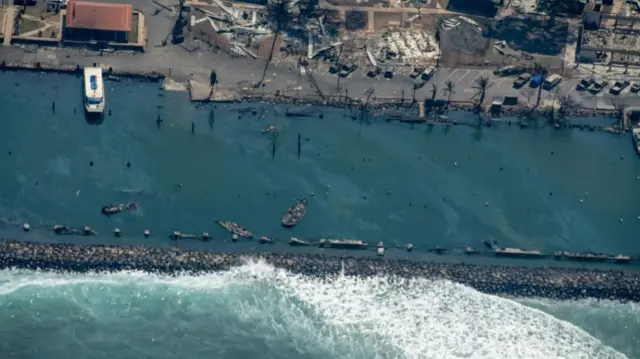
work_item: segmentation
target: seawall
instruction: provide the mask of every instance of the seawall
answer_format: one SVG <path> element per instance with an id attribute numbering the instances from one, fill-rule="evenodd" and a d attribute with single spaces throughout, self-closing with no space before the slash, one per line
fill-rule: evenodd
<path id="1" fill-rule="evenodd" d="M 174 274 L 180 272 L 195 274 L 214 271 L 221 271 L 244 264 L 248 259 L 261 259 L 275 266 L 294 273 L 312 276 L 328 277 L 342 273 L 355 276 L 368 276 L 385 275 L 406 278 L 444 279 L 463 284 L 485 293 L 521 297 L 541 297 L 562 300 L 586 298 L 609 299 L 640 302 L 640 273 L 621 270 L 604 270 L 577 268 L 544 268 L 421 262 L 381 258 L 341 257 L 314 254 L 270 253 L 253 254 L 188 251 L 175 248 L 121 247 L 99 245 L 47 244 L 0 240 L 0 268 L 18 268 L 76 272 L 99 271 L 138 270 L 156 273 Z"/>

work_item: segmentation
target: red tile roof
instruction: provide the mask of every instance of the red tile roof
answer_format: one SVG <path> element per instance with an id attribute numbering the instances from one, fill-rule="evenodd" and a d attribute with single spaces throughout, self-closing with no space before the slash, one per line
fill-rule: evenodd
<path id="1" fill-rule="evenodd" d="M 66 27 L 73 28 L 128 32 L 132 31 L 132 5 L 128 4 L 119 4 L 76 1 L 69 1 L 67 6 L 66 15 Z"/>

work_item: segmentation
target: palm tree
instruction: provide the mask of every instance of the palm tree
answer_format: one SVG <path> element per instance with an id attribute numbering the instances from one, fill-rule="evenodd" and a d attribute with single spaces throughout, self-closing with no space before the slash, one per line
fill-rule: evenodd
<path id="1" fill-rule="evenodd" d="M 434 104 L 437 94 L 437 85 L 436 83 L 432 83 L 432 91 L 431 89 L 432 94 L 431 101 L 432 101 L 432 105 Z"/>
<path id="2" fill-rule="evenodd" d="M 451 100 L 452 95 L 455 95 L 456 91 L 455 93 L 454 87 L 455 89 L 455 84 L 450 80 L 449 80 L 444 83 L 445 87 L 443 90 L 443 94 L 448 97 L 447 98 L 447 108 L 449 107 Z"/>
<path id="3" fill-rule="evenodd" d="M 548 73 L 548 69 L 540 63 L 536 62 L 535 64 L 534 62 L 534 74 L 537 74 L 541 75 L 541 81 L 538 89 L 538 93 L 535 108 L 539 107 L 541 100 L 542 90 L 543 86 L 542 86 L 547 77 Z"/>
<path id="4" fill-rule="evenodd" d="M 210 74 L 210 88 L 209 99 L 210 101 L 213 94 L 215 85 L 217 84 L 217 74 L 215 70 L 212 70 Z"/>
<path id="5" fill-rule="evenodd" d="M 436 67 L 439 68 L 440 64 L 440 59 L 442 54 L 441 47 L 441 29 L 443 25 L 443 20 L 445 20 L 441 17 L 438 17 L 437 21 L 436 22 L 436 28 L 434 37 L 436 42 L 437 42 L 438 48 L 438 54 L 436 60 L 437 60 Z"/>
<path id="6" fill-rule="evenodd" d="M 482 107 L 485 100 L 487 91 L 492 85 L 488 76 L 483 76 L 474 80 L 474 85 L 471 87 L 476 90 L 476 94 L 473 96 L 479 98 L 478 102 L 476 103 L 474 111 L 478 114 L 477 123 L 478 127 L 481 127 L 483 122 L 482 115 Z"/>
<path id="7" fill-rule="evenodd" d="M 473 89 L 477 91 L 474 97 L 478 97 L 479 101 L 478 100 L 477 106 L 481 108 L 485 100 L 487 91 L 492 85 L 488 76 L 482 76 L 474 80 L 474 84 L 472 86 Z"/>
<path id="8" fill-rule="evenodd" d="M 273 0 L 268 3 L 267 7 L 269 23 L 273 27 L 274 35 L 270 50 L 269 55 L 260 80 L 254 87 L 260 87 L 264 81 L 268 67 L 272 59 L 275 46 L 279 35 L 281 31 L 289 26 L 293 18 L 289 8 L 289 0 Z"/>

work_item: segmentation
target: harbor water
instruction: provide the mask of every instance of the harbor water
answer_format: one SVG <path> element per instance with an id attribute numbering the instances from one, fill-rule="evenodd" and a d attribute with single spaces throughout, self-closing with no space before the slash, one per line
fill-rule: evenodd
<path id="1" fill-rule="evenodd" d="M 464 126 L 410 126 L 379 121 L 367 125 L 350 119 L 348 110 L 308 108 L 309 117 L 286 117 L 287 105 L 226 104 L 199 106 L 188 103 L 186 93 L 163 92 L 157 83 L 106 82 L 107 107 L 102 124 L 88 123 L 83 113 L 80 77 L 7 72 L 0 74 L 0 99 L 0 216 L 2 233 L 15 235 L 17 226 L 29 221 L 33 232 L 22 236 L 49 237 L 53 225 L 91 226 L 102 235 L 90 240 L 105 243 L 167 245 L 167 234 L 176 230 L 188 233 L 209 232 L 214 239 L 202 247 L 234 246 L 225 232 L 214 224 L 215 219 L 236 221 L 255 233 L 285 240 L 290 236 L 313 239 L 347 237 L 390 245 L 411 243 L 425 247 L 481 247 L 483 241 L 497 241 L 502 247 L 640 254 L 640 207 L 640 164 L 628 136 L 544 127 L 523 129 L 503 123 L 480 131 Z M 396 286 L 372 279 L 357 281 L 347 278 L 325 281 L 291 275 L 257 262 L 228 272 L 198 277 L 166 277 L 135 273 L 95 274 L 51 274 L 10 270 L 0 271 L 0 321 L 1 327 L 0 358 L 58 358 L 76 356 L 161 357 L 199 357 L 346 358 L 640 358 L 638 305 L 613 302 L 564 302 L 500 299 L 446 282 L 414 282 Z M 279 222 L 289 206 L 302 196 L 310 198 L 306 217 L 293 229 L 282 228 Z M 99 212 L 103 205 L 138 201 L 141 209 L 108 217 Z M 260 133 L 267 124 L 278 127 L 278 136 Z M 119 239 L 109 235 L 117 226 L 125 235 Z M 152 230 L 151 238 L 141 237 L 144 229 Z M 65 237 L 81 243 L 89 238 Z"/>

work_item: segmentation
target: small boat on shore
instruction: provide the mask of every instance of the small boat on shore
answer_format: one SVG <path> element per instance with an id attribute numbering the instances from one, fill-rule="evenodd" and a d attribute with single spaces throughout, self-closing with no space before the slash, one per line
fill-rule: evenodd
<path id="1" fill-rule="evenodd" d="M 273 132 L 277 130 L 277 128 L 273 125 L 267 125 L 269 126 L 265 126 L 262 130 L 262 133 L 265 134 Z"/>
<path id="2" fill-rule="evenodd" d="M 299 223 L 303 218 L 306 214 L 307 198 L 298 199 L 294 205 L 288 209 L 284 216 L 282 220 L 282 226 L 289 228 L 293 227 Z"/>
<path id="3" fill-rule="evenodd" d="M 253 238 L 253 234 L 249 231 L 244 228 L 240 225 L 234 222 L 228 221 L 224 221 L 216 220 L 217 225 L 218 224 L 226 230 L 231 233 L 238 236 L 238 237 L 242 237 L 250 239 Z"/>
<path id="4" fill-rule="evenodd" d="M 308 246 L 311 244 L 301 239 L 295 237 L 291 237 L 289 240 L 289 244 L 292 246 Z"/>
<path id="5" fill-rule="evenodd" d="M 101 210 L 102 214 L 108 216 L 120 213 L 126 210 L 135 210 L 139 208 L 139 205 L 135 202 L 129 202 L 125 204 L 113 204 L 105 206 L 103 206 Z"/>

